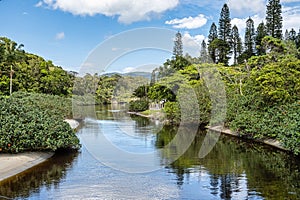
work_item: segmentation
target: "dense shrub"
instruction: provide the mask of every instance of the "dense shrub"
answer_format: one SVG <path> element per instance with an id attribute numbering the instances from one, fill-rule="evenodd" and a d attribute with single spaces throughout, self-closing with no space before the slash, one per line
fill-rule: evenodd
<path id="1" fill-rule="evenodd" d="M 10 97 L 1 97 L 0 100 L 0 150 L 3 152 L 8 152 L 15 153 L 25 151 L 39 151 L 50 150 L 54 151 L 58 149 L 77 149 L 80 147 L 78 139 L 68 123 L 64 122 L 63 119 L 71 114 L 71 101 L 64 98 L 50 95 L 19 93 L 15 93 Z"/>
<path id="2" fill-rule="evenodd" d="M 176 123 L 174 124 L 179 124 L 180 122 L 181 116 L 180 107 L 178 102 L 166 102 L 164 106 L 163 110 L 165 114 L 166 119 L 170 121 L 169 122 L 173 124 Z"/>
<path id="3" fill-rule="evenodd" d="M 137 100 L 135 101 L 130 101 L 129 104 L 129 111 L 139 112 L 144 111 L 149 109 L 149 102 L 146 100 Z"/>

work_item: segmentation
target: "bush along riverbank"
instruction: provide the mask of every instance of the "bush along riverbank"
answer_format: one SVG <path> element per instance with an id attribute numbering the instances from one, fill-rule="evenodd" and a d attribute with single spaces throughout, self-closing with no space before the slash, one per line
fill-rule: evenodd
<path id="1" fill-rule="evenodd" d="M 70 99 L 57 96 L 42 94 L 33 94 L 21 92 L 15 92 L 10 97 L 2 96 L 0 98 L 0 106 L 0 152 L 11 153 L 17 153 L 27 151 L 55 151 L 61 149 L 74 149 L 76 150 L 80 148 L 79 140 L 75 134 L 75 132 L 64 119 L 71 116 L 71 108 L 72 104 Z"/>
<path id="2" fill-rule="evenodd" d="M 158 69 L 153 73 L 156 73 L 149 86 L 142 90 L 135 90 L 136 97 L 147 99 L 153 102 L 158 102 L 165 100 L 163 109 L 167 121 L 171 122 L 171 124 L 177 125 L 184 119 L 186 123 L 192 122 L 196 117 L 201 127 L 206 126 L 213 127 L 224 123 L 225 127 L 236 133 L 241 137 L 258 141 L 263 141 L 267 139 L 272 139 L 279 142 L 283 147 L 296 155 L 300 155 L 300 54 L 294 45 L 268 36 L 262 39 L 268 53 L 258 56 L 253 56 L 244 63 L 232 66 L 225 66 L 221 64 L 204 63 L 184 65 L 180 67 L 169 65 L 166 61 L 163 70 Z M 173 62 L 176 63 L 180 61 L 175 57 Z M 199 106 L 194 106 L 196 101 Z M 187 93 L 189 90 L 194 92 Z"/>

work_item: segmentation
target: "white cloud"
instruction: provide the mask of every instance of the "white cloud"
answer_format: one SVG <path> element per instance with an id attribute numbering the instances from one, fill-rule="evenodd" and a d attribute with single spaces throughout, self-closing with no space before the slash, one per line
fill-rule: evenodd
<path id="1" fill-rule="evenodd" d="M 235 24 L 238 27 L 240 35 L 242 39 L 244 38 L 244 34 L 246 26 L 246 21 L 250 18 L 248 17 L 246 18 L 233 18 L 231 21 L 232 28 Z M 255 16 L 251 16 L 251 18 L 254 22 L 254 24 L 255 30 L 257 26 L 262 22 L 266 23 L 265 22 L 265 18 L 258 15 L 253 15 Z"/>
<path id="2" fill-rule="evenodd" d="M 184 53 L 187 53 L 192 56 L 197 57 L 199 56 L 202 40 L 206 40 L 205 36 L 203 35 L 197 35 L 191 36 L 189 32 L 185 32 L 182 37 L 182 40 Z"/>
<path id="3" fill-rule="evenodd" d="M 236 12 L 239 14 L 243 14 L 243 16 L 251 14 L 249 15 L 251 15 L 255 13 L 265 13 L 266 3 L 266 1 L 264 0 L 227 0 L 227 3 L 230 9 L 231 10 Z"/>
<path id="4" fill-rule="evenodd" d="M 173 25 L 173 28 L 181 28 L 192 29 L 199 28 L 206 24 L 207 23 L 207 19 L 203 14 L 199 14 L 199 15 L 195 17 L 191 17 L 191 16 L 180 19 L 177 18 L 169 21 L 166 21 L 165 24 L 172 25 Z"/>
<path id="5" fill-rule="evenodd" d="M 57 40 L 61 40 L 65 38 L 65 33 L 63 32 L 59 32 L 61 33 L 57 33 L 55 39 Z"/>
<path id="6" fill-rule="evenodd" d="M 66 0 L 43 0 L 43 4 L 54 9 L 59 9 L 66 12 L 69 12 L 75 15 L 87 15 L 92 16 L 97 14 L 101 14 L 107 16 L 118 16 L 118 21 L 122 23 L 128 24 L 134 22 L 144 20 L 150 20 L 151 16 L 159 14 L 167 10 L 174 8 L 179 4 L 179 0 L 138 0 L 134 1 L 130 0 L 78 0 L 74 1 Z"/>
<path id="7" fill-rule="evenodd" d="M 296 2 L 300 2 L 300 0 L 281 0 L 281 3 L 289 3 Z"/>
<path id="8" fill-rule="evenodd" d="M 135 68 L 133 67 L 127 67 L 123 69 L 122 72 L 125 73 L 134 72 L 135 70 Z"/>
<path id="9" fill-rule="evenodd" d="M 296 7 L 284 7 L 282 8 L 283 24 L 283 34 L 287 28 L 289 31 L 292 28 L 297 31 L 299 27 L 300 15 L 300 6 Z"/>
<path id="10" fill-rule="evenodd" d="M 40 0 L 36 5 L 35 3 L 35 7 L 41 7 L 43 4 L 42 0 L 41 2 Z"/>

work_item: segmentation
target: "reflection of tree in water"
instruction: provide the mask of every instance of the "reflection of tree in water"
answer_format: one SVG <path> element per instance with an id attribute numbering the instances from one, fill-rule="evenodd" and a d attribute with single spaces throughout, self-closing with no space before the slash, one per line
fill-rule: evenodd
<path id="1" fill-rule="evenodd" d="M 65 178 L 67 169 L 72 168 L 72 165 L 78 154 L 77 152 L 58 152 L 54 157 L 43 163 L 33 168 L 28 170 L 25 172 L 15 176 L 0 183 L 0 196 L 2 196 L 10 198 L 14 198 L 18 197 L 25 198 L 29 197 L 32 192 L 38 192 L 42 185 L 48 188 L 54 187 L 58 187 L 61 180 Z"/>
<path id="2" fill-rule="evenodd" d="M 135 121 L 135 124 L 136 128 L 144 127 L 149 126 L 151 122 L 148 118 L 144 117 L 142 117 L 134 115 L 130 115 L 131 119 Z"/>
<path id="3" fill-rule="evenodd" d="M 222 199 L 230 199 L 242 190 L 245 191 L 256 191 L 253 193 L 245 193 L 248 199 L 252 195 L 259 195 L 267 199 L 300 199 L 300 160 L 291 156 L 286 153 L 260 145 L 227 136 L 221 136 L 219 140 L 210 153 L 202 159 L 197 157 L 205 136 L 205 131 L 199 131 L 195 139 L 186 152 L 177 160 L 168 166 L 171 172 L 176 174 L 177 178 L 177 182 L 179 186 L 188 181 L 188 173 L 195 173 L 195 166 L 200 166 L 198 172 L 200 178 L 202 166 L 210 175 L 210 185 L 211 194 L 218 196 Z M 165 127 L 157 134 L 156 147 L 161 148 L 168 144 L 176 134 L 176 129 L 169 127 Z M 172 152 L 162 153 L 162 160 L 170 159 Z"/>

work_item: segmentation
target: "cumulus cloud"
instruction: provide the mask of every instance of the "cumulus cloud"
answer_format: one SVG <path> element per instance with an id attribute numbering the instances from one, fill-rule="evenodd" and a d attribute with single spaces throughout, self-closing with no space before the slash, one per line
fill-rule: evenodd
<path id="1" fill-rule="evenodd" d="M 197 57 L 199 56 L 201 45 L 202 41 L 205 40 L 205 41 L 207 40 L 204 35 L 197 35 L 191 36 L 189 32 L 185 32 L 182 36 L 182 40 L 184 53 L 187 53 L 192 56 Z"/>
<path id="2" fill-rule="evenodd" d="M 178 18 L 170 20 L 165 22 L 166 23 L 164 24 L 173 25 L 173 28 L 181 28 L 192 29 L 199 28 L 206 24 L 207 23 L 207 19 L 203 14 L 199 14 L 199 15 L 195 17 L 191 17 L 191 16 L 179 19 Z"/>
<path id="3" fill-rule="evenodd" d="M 36 5 L 35 3 L 35 7 L 41 7 L 43 4 L 42 0 L 41 2 L 40 0 Z"/>
<path id="4" fill-rule="evenodd" d="M 284 7 L 282 8 L 283 24 L 283 31 L 287 30 L 285 29 L 291 30 L 289 29 L 293 28 L 297 31 L 298 27 L 299 29 L 300 13 L 300 8 L 299 6 L 297 7 Z"/>
<path id="5" fill-rule="evenodd" d="M 242 15 L 249 14 L 265 12 L 266 2 L 265 0 L 231 0 L 227 0 L 227 3 L 230 9 L 231 10 L 236 12 L 239 14 L 244 14 Z"/>
<path id="6" fill-rule="evenodd" d="M 101 14 L 107 16 L 118 16 L 118 21 L 122 23 L 128 24 L 134 22 L 144 20 L 149 20 L 153 16 L 162 13 L 167 10 L 175 8 L 179 4 L 179 0 L 140 0 L 136 1 L 128 0 L 78 0 L 74 1 L 66 0 L 43 0 L 43 4 L 51 8 L 55 9 L 59 9 L 66 12 L 69 12 L 75 15 L 86 15 L 93 16 L 97 14 Z"/>
<path id="7" fill-rule="evenodd" d="M 300 0 L 281 0 L 281 3 L 287 3 L 300 2 Z"/>
<path id="8" fill-rule="evenodd" d="M 61 33 L 57 33 L 55 37 L 56 40 L 61 40 L 65 38 L 65 33 L 63 32 L 59 32 Z"/>

